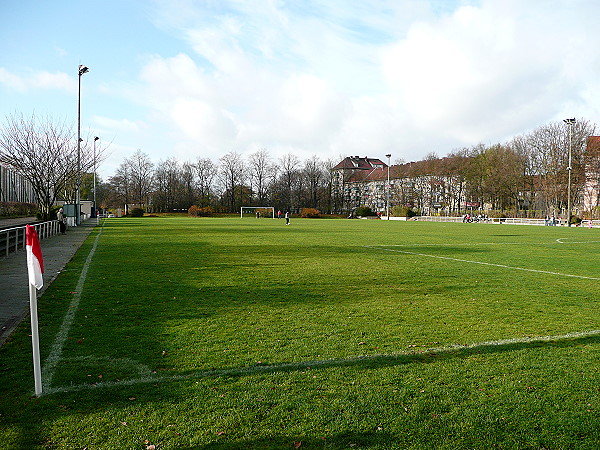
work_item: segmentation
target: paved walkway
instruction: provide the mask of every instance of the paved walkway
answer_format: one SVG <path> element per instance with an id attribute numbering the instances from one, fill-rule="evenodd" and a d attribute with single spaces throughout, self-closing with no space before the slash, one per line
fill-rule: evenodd
<path id="1" fill-rule="evenodd" d="M 27 267 L 25 250 L 21 250 L 0 258 L 0 346 L 3 344 L 24 317 L 29 314 L 29 300 Z M 97 219 L 90 219 L 78 227 L 70 227 L 65 235 L 60 234 L 40 241 L 42 250 L 45 272 L 43 276 L 44 286 L 38 293 L 38 298 L 53 281 L 71 259 L 89 235 L 97 223 Z M 27 219 L 8 219 L 14 221 L 7 225 L 4 220 L 0 220 L 0 229 L 27 224 Z"/>

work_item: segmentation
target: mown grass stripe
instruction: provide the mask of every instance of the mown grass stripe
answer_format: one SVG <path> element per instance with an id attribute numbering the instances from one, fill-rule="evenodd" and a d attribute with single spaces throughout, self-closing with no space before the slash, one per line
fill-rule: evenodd
<path id="1" fill-rule="evenodd" d="M 432 258 L 458 262 L 483 265 L 508 269 L 515 270 L 537 273 L 559 276 L 574 278 L 600 281 L 600 278 L 580 275 L 562 273 L 551 271 L 546 271 L 537 269 L 533 269 L 494 263 L 463 259 L 437 255 L 433 255 L 424 253 L 416 252 L 373 246 L 365 246 L 365 248 L 377 249 L 383 251 L 399 253 L 412 255 Z"/>

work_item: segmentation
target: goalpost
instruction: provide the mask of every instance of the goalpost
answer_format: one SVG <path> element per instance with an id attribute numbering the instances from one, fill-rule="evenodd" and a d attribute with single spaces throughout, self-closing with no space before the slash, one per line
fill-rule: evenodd
<path id="1" fill-rule="evenodd" d="M 240 218 L 243 218 L 244 212 L 256 214 L 257 211 L 260 210 L 262 211 L 263 210 L 271 211 L 270 214 L 274 220 L 275 218 L 275 208 L 271 206 L 264 206 L 254 207 L 246 206 L 242 206 L 240 210 Z"/>

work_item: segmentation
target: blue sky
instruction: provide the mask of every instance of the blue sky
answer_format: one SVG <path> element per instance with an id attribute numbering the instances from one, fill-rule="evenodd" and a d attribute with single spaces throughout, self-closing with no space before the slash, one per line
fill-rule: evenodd
<path id="1" fill-rule="evenodd" d="M 106 179 L 124 159 L 140 149 L 157 162 L 173 157 L 185 162 L 208 157 L 214 160 L 233 150 L 245 156 L 264 147 L 275 159 L 291 152 L 302 159 L 316 155 L 324 159 L 353 155 L 381 157 L 390 152 L 393 160 L 419 160 L 432 151 L 442 156 L 458 148 L 502 142 L 553 121 L 576 116 L 600 124 L 600 36 L 595 21 L 600 15 L 600 2 L 589 0 L 318 0 L 296 1 L 274 0 L 54 0 L 0 0 L 0 119 L 15 112 L 77 122 L 77 66 L 82 63 L 91 69 L 82 79 L 82 131 L 98 137 L 108 147 L 108 157 L 98 171 Z"/>

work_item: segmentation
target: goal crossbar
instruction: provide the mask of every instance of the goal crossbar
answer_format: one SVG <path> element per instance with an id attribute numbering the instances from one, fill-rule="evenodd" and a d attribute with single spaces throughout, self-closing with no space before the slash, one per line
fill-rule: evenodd
<path id="1" fill-rule="evenodd" d="M 275 208 L 271 206 L 259 206 L 255 207 L 247 206 L 242 206 L 240 209 L 240 218 L 243 218 L 243 215 L 244 211 L 248 211 L 255 210 L 253 211 L 260 210 L 271 210 L 272 214 L 272 218 L 275 219 Z"/>

